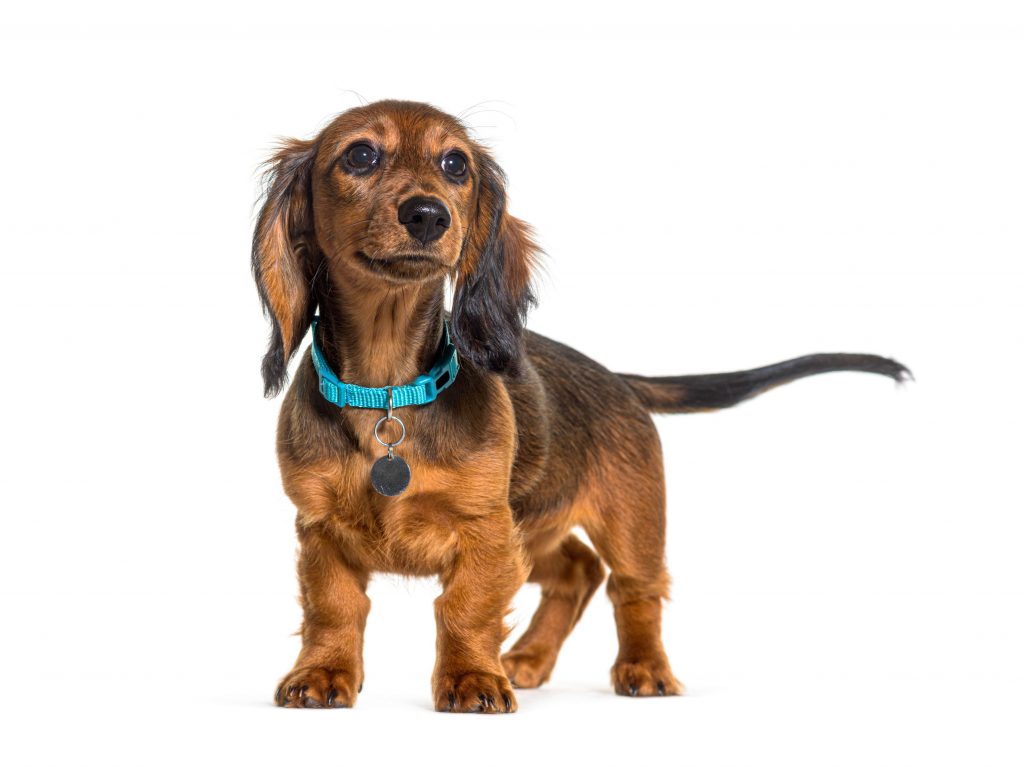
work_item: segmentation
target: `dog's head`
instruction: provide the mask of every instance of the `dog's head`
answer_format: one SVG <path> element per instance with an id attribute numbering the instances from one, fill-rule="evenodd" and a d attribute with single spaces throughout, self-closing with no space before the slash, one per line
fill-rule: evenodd
<path id="1" fill-rule="evenodd" d="M 269 349 L 262 363 L 267 396 L 278 393 L 286 378 L 286 365 L 299 345 L 317 308 L 315 281 L 326 275 L 362 290 L 389 289 L 452 278 L 455 284 L 452 312 L 453 337 L 460 354 L 478 366 L 496 372 L 515 372 L 525 314 L 532 300 L 529 275 L 537 250 L 528 225 L 506 212 L 505 175 L 485 149 L 471 139 L 460 121 L 424 103 L 384 101 L 343 112 L 312 140 L 287 140 L 269 162 L 265 197 L 253 235 L 252 266 L 263 305 L 273 324 Z"/>

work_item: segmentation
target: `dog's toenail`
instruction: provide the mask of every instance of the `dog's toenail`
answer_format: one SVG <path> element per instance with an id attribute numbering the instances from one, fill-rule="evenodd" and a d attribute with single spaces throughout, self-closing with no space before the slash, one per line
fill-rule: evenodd
<path id="1" fill-rule="evenodd" d="M 666 693 L 666 689 L 663 682 L 658 682 L 657 687 L 658 695 L 663 697 Z"/>
<path id="2" fill-rule="evenodd" d="M 452 710 L 455 705 L 455 697 L 453 693 L 449 693 L 447 697 L 448 697 L 448 710 Z"/>
<path id="3" fill-rule="evenodd" d="M 505 709 L 506 711 L 510 711 L 512 707 L 512 703 L 510 698 L 507 694 L 502 696 Z"/>
<path id="4" fill-rule="evenodd" d="M 327 707 L 333 707 L 337 697 L 337 692 L 334 688 L 330 688 L 328 692 L 327 699 Z"/>
<path id="5" fill-rule="evenodd" d="M 631 684 L 630 686 L 629 684 L 629 695 L 635 698 L 638 694 L 638 689 L 636 685 Z"/>

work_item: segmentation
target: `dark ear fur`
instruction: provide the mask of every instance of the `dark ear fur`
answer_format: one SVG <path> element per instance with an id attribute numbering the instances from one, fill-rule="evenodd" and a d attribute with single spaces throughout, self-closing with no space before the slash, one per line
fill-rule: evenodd
<path id="1" fill-rule="evenodd" d="M 287 365 L 308 328 L 315 309 L 310 283 L 313 276 L 315 248 L 313 234 L 310 176 L 317 149 L 316 142 L 291 139 L 285 142 L 269 161 L 265 179 L 265 199 L 257 220 L 252 247 L 252 269 L 265 314 L 271 319 L 272 329 L 268 350 L 263 359 L 262 368 L 266 397 L 274 396 L 282 389 L 287 377 Z"/>
<path id="2" fill-rule="evenodd" d="M 530 225 L 506 213 L 505 174 L 486 152 L 478 150 L 475 155 L 478 172 L 475 213 L 470 225 L 459 266 L 453 300 L 452 321 L 454 340 L 460 355 L 484 369 L 516 375 L 521 351 L 523 324 L 528 310 L 535 301 L 530 286 L 531 271 L 539 249 L 533 240 Z"/>

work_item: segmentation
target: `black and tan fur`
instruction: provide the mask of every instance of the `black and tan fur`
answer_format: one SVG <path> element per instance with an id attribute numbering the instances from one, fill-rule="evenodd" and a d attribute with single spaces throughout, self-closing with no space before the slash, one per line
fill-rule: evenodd
<path id="1" fill-rule="evenodd" d="M 574 350 L 522 327 L 531 300 L 530 273 L 537 251 L 528 226 L 507 212 L 502 170 L 457 120 L 423 103 L 384 101 L 344 112 L 312 140 L 286 142 L 271 162 L 266 196 L 253 237 L 253 270 L 273 330 L 263 369 L 268 396 L 278 392 L 315 311 L 320 311 L 320 338 L 326 359 L 342 379 L 369 387 L 405 383 L 429 368 L 441 344 L 445 280 L 455 281 L 451 324 L 463 367 L 453 385 L 429 405 L 400 410 L 409 434 L 399 451 L 412 467 L 411 486 L 398 497 L 381 497 L 369 485 L 370 466 L 383 452 L 372 436 L 380 411 L 336 407 L 322 399 L 308 354 L 303 354 L 280 411 L 278 452 L 285 490 L 296 505 L 303 620 L 301 653 L 277 691 L 276 702 L 289 707 L 348 707 L 363 685 L 362 640 L 369 607 L 366 584 L 374 571 L 439 577 L 444 591 L 436 601 L 437 649 L 432 696 L 437 710 L 507 712 L 517 708 L 513 687 L 537 687 L 549 678 L 561 645 L 609 570 L 607 592 L 613 604 L 620 645 L 611 680 L 616 693 L 635 696 L 674 695 L 684 691 L 671 670 L 660 636 L 661 603 L 669 591 L 664 556 L 665 507 L 664 472 L 651 412 L 685 412 L 725 407 L 793 378 L 835 370 L 861 370 L 902 380 L 909 372 L 897 362 L 870 355 L 817 355 L 741 373 L 654 379 L 613 373 Z M 397 207 L 414 195 L 440 201 L 451 216 L 440 238 L 422 243 L 398 220 Z M 502 656 L 506 614 L 513 596 L 526 580 L 541 585 L 542 600 L 525 634 Z M 373 146 L 379 164 L 370 172 L 352 172 L 353 145 Z M 462 153 L 469 165 L 463 178 L 451 178 L 440 165 L 450 152 Z M 577 526 L 587 533 L 596 553 L 572 533 Z"/>

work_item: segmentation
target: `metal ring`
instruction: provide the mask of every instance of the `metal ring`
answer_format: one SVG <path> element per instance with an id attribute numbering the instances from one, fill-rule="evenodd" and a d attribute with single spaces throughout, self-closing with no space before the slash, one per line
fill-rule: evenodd
<path id="1" fill-rule="evenodd" d="M 400 444 L 405 439 L 406 431 L 405 425 L 399 417 L 384 415 L 376 423 L 374 429 L 374 437 L 380 444 L 388 448 L 393 448 Z M 390 420 L 396 421 L 401 428 L 401 435 L 395 442 L 385 442 L 378 434 L 381 424 Z"/>

